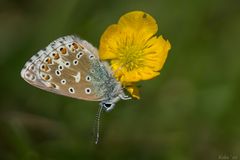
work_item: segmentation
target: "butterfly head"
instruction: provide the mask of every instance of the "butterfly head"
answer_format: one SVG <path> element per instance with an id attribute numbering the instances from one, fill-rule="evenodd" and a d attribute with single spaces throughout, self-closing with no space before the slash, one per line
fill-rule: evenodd
<path id="1" fill-rule="evenodd" d="M 108 112 L 112 110 L 114 108 L 115 104 L 116 103 L 113 103 L 109 102 L 111 103 L 103 102 L 99 104 L 102 106 L 100 107 L 103 107 L 106 112 Z"/>
<path id="2" fill-rule="evenodd" d="M 100 106 L 103 107 L 106 112 L 108 112 L 112 110 L 115 106 L 115 105 L 118 101 L 122 99 L 123 100 L 128 100 L 132 98 L 128 96 L 122 91 L 123 92 L 119 93 L 116 97 L 113 98 L 112 96 L 109 100 L 105 100 L 101 102 L 100 101 Z"/>

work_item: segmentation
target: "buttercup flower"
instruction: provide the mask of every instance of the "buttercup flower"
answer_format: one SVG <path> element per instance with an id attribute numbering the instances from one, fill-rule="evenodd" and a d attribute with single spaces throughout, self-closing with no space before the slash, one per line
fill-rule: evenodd
<path id="1" fill-rule="evenodd" d="M 146 13 L 141 11 L 133 11 L 121 16 L 117 24 L 110 25 L 105 31 L 102 36 L 100 40 L 99 53 L 101 60 L 109 60 L 111 64 L 112 69 L 115 76 L 123 85 L 130 93 L 134 98 L 139 98 L 137 87 L 135 87 L 135 83 L 142 80 L 146 80 L 151 79 L 159 75 L 164 63 L 166 59 L 171 46 L 168 40 L 164 40 L 162 36 L 157 36 L 155 35 L 158 29 L 158 25 L 153 17 Z"/>

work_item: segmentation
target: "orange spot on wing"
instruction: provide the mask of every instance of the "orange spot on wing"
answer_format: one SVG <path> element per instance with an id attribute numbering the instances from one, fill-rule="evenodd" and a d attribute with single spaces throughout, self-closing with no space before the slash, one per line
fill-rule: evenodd
<path id="1" fill-rule="evenodd" d="M 72 44 L 74 48 L 74 49 L 78 49 L 79 48 L 77 44 L 76 43 L 72 43 Z"/>
<path id="2" fill-rule="evenodd" d="M 50 78 L 49 74 L 48 76 L 47 74 L 44 78 L 44 80 L 49 80 Z"/>
<path id="3" fill-rule="evenodd" d="M 54 59 L 57 60 L 60 58 L 59 54 L 58 53 L 54 53 L 52 54 Z"/>
<path id="4" fill-rule="evenodd" d="M 52 60 L 49 56 L 46 60 L 45 58 L 45 63 L 50 64 L 52 64 Z"/>
<path id="5" fill-rule="evenodd" d="M 63 55 L 67 53 L 67 49 L 65 48 L 60 48 L 61 55 L 62 53 Z"/>
<path id="6" fill-rule="evenodd" d="M 49 68 L 46 64 L 45 70 L 46 72 L 49 71 Z"/>

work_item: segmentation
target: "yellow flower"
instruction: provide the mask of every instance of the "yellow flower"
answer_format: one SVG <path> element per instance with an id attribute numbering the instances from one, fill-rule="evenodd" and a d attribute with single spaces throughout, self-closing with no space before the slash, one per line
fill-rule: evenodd
<path id="1" fill-rule="evenodd" d="M 169 41 L 164 40 L 162 36 L 157 36 L 155 35 L 158 29 L 155 19 L 148 14 L 144 12 L 140 11 L 133 11 L 121 16 L 117 24 L 110 25 L 105 31 L 102 36 L 100 40 L 99 54 L 101 60 L 110 60 L 112 69 L 115 76 L 132 95 L 132 96 L 139 99 L 138 91 L 134 84 L 136 82 L 143 80 L 147 80 L 155 77 L 160 74 L 159 72 L 163 66 L 166 59 L 169 51 L 171 47 Z"/>

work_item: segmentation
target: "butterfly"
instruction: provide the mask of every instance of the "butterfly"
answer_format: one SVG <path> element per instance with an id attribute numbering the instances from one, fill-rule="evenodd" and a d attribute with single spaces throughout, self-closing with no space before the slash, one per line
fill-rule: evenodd
<path id="1" fill-rule="evenodd" d="M 23 68 L 21 72 L 21 76 L 25 81 L 34 86 L 47 91 L 66 96 L 74 98 L 79 99 L 90 101 L 101 101 L 100 106 L 104 108 L 106 112 L 113 109 L 115 105 L 120 99 L 127 100 L 131 98 L 126 95 L 120 82 L 116 80 L 110 67 L 107 62 L 100 61 L 97 49 L 85 40 L 83 40 L 78 37 L 73 35 L 69 35 L 57 39 L 49 44 L 46 48 L 41 50 L 35 55 L 31 57 L 29 61 L 27 61 Z"/>
<path id="2" fill-rule="evenodd" d="M 61 37 L 51 43 L 45 48 L 41 50 L 27 61 L 21 71 L 21 77 L 30 84 L 41 89 L 61 95 L 89 101 L 100 101 L 100 107 L 97 114 L 96 143 L 98 143 L 99 133 L 99 124 L 100 114 L 103 108 L 106 111 L 111 111 L 117 102 L 122 99 L 125 100 L 132 99 L 124 93 L 123 85 L 115 79 L 114 74 L 107 62 L 100 61 L 97 49 L 85 40 L 83 40 L 78 37 L 73 35 L 66 36 Z"/>

